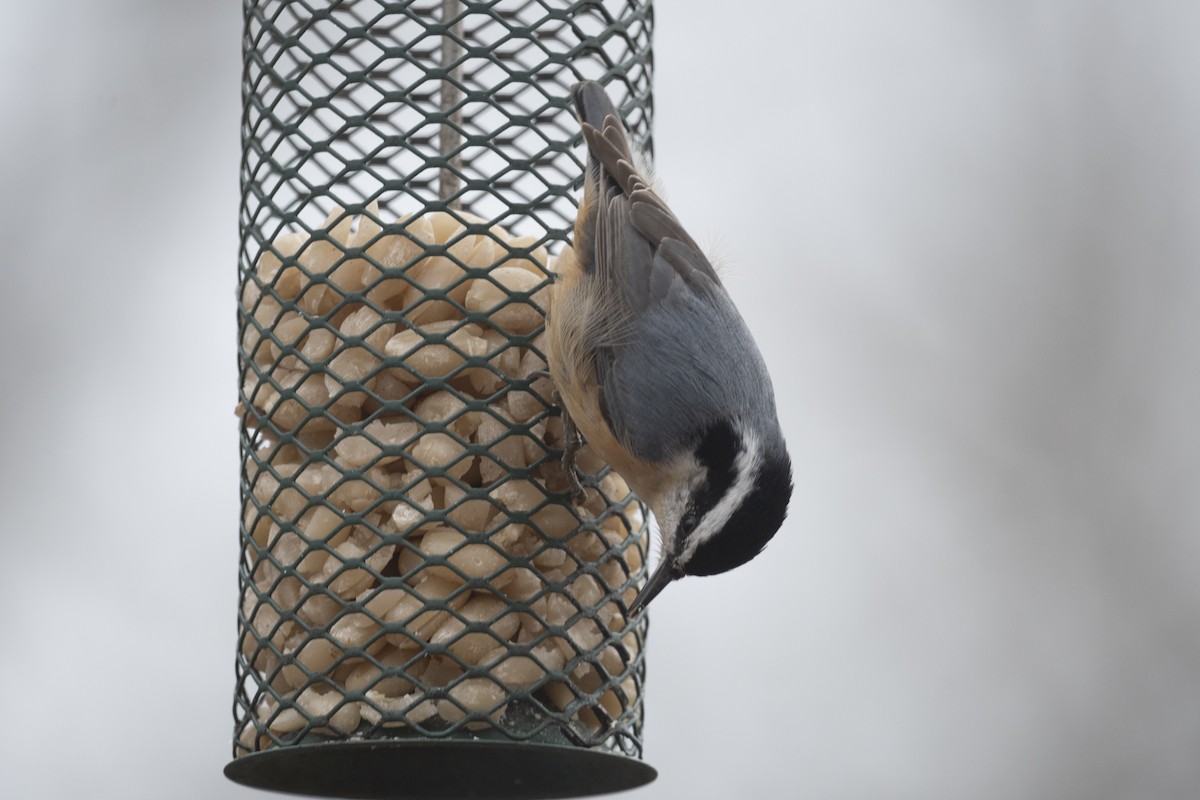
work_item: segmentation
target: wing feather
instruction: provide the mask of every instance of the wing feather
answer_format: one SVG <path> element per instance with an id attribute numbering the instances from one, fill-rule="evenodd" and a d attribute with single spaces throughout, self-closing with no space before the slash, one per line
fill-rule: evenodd
<path id="1" fill-rule="evenodd" d="M 729 365 L 727 355 L 744 350 L 745 326 L 729 300 L 710 262 L 639 168 L 627 135 L 614 107 L 598 84 L 583 84 L 576 89 L 576 103 L 589 156 L 585 192 L 587 206 L 576 225 L 576 241 L 590 249 L 590 263 L 583 266 L 613 317 L 595 325 L 592 356 L 600 395 L 600 411 L 616 436 L 633 452 L 656 461 L 671 456 L 670 448 L 684 445 L 689 434 L 684 428 L 697 422 L 684 411 L 700 395 L 716 405 L 744 402 L 727 394 L 730 374 L 745 371 L 740 364 Z M 731 383 L 735 393 L 755 384 L 755 375 L 746 374 L 746 380 Z M 701 339 L 703 345 L 689 347 L 680 337 Z M 726 365 L 719 372 L 709 369 L 715 362 Z"/>

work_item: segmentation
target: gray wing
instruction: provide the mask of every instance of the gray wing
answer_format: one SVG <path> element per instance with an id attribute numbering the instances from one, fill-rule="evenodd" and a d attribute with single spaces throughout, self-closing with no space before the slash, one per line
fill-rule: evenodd
<path id="1" fill-rule="evenodd" d="M 690 447 L 697 436 L 716 419 L 755 413 L 775 414 L 770 380 L 755 343 L 707 258 L 663 201 L 636 170 L 626 133 L 610 102 L 596 83 L 576 88 L 576 99 L 589 152 L 587 199 L 591 204 L 588 230 L 578 232 L 591 256 L 583 259 L 614 306 L 627 312 L 618 333 L 596 348 L 596 369 L 601 392 L 601 409 L 615 434 L 640 458 L 660 462 Z"/>
<path id="2" fill-rule="evenodd" d="M 608 360 L 596 363 L 601 386 L 601 408 L 614 433 L 643 460 L 662 462 L 691 449 L 700 435 L 716 421 L 738 419 L 754 423 L 756 428 L 776 424 L 772 384 L 755 342 L 730 299 L 721 292 L 714 298 L 704 297 L 682 286 L 646 309 L 635 321 L 627 342 L 608 348 Z"/>

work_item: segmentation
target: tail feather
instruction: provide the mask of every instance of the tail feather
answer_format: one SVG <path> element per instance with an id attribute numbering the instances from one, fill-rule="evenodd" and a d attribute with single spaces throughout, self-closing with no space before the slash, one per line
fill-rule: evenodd
<path id="1" fill-rule="evenodd" d="M 578 116 L 581 123 L 586 123 L 599 130 L 603 130 L 605 119 L 610 116 L 616 117 L 620 121 L 620 115 L 600 83 L 593 81 L 585 81 L 576 84 L 573 88 L 573 96 Z"/>
<path id="2" fill-rule="evenodd" d="M 653 183 L 647 167 L 631 148 L 629 136 L 615 106 L 601 85 L 592 80 L 575 84 L 572 93 L 588 154 L 583 197 L 575 227 L 575 247 L 581 270 L 616 276 L 627 286 L 640 285 L 642 279 L 622 275 L 629 270 L 638 275 L 651 269 L 651 264 L 628 258 L 627 248 L 645 246 L 653 249 L 685 280 L 695 286 L 708 287 L 702 276 L 718 287 L 721 283 L 711 264 L 675 216 Z M 609 261 L 598 263 L 597 247 L 605 248 Z"/>
<path id="3" fill-rule="evenodd" d="M 638 174 L 634 156 L 627 133 L 619 113 L 603 88 L 599 83 L 589 81 L 576 84 L 573 91 L 576 107 L 589 156 L 588 178 L 607 185 L 600 188 L 609 189 L 610 181 L 628 196 L 646 181 Z"/>
<path id="4" fill-rule="evenodd" d="M 631 146 L 629 135 L 614 105 L 601 85 L 595 82 L 584 82 L 576 85 L 573 90 L 583 136 L 588 152 L 588 164 L 585 179 L 584 204 L 589 207 L 596 202 L 606 202 L 620 193 L 631 200 L 648 190 L 652 190 L 646 176 L 641 173 L 646 166 Z"/>

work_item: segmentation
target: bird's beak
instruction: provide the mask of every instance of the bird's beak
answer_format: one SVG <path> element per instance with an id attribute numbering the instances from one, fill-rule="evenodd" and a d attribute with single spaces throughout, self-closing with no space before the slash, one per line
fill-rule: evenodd
<path id="1" fill-rule="evenodd" d="M 669 560 L 665 559 L 652 574 L 647 582 L 634 600 L 628 613 L 631 617 L 636 615 L 643 609 L 670 583 L 682 575 L 676 571 Z"/>

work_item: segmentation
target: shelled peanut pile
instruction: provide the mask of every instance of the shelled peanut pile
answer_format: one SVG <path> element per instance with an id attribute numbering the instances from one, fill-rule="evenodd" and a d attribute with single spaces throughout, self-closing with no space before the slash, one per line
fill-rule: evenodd
<path id="1" fill-rule="evenodd" d="M 240 647 L 262 690 L 239 732 L 238 754 L 264 749 L 285 736 L 312 731 L 341 736 L 400 726 L 504 726 L 507 707 L 519 695 L 566 715 L 582 735 L 599 735 L 634 708 L 639 689 L 632 665 L 641 645 L 615 599 L 631 602 L 644 553 L 641 512 L 621 477 L 609 472 L 578 509 L 557 502 L 566 483 L 555 449 L 562 445 L 561 419 L 546 412 L 554 389 L 543 375 L 540 337 L 551 266 L 546 250 L 495 226 L 475 236 L 446 211 L 399 220 L 385 232 L 375 211 L 355 218 L 336 209 L 317 232 L 283 234 L 262 254 L 243 288 L 243 420 L 254 449 L 245 462 L 245 561 L 249 576 L 242 603 L 245 626 Z M 581 471 L 597 475 L 603 467 L 584 446 L 578 458 Z M 344 257 L 344 247 L 363 249 L 371 259 Z M 486 322 L 465 322 L 463 309 L 485 315 Z M 433 245 L 447 245 L 446 255 L 422 255 Z M 457 262 L 489 271 L 474 278 Z M 528 512 L 531 525 L 512 519 Z"/>

